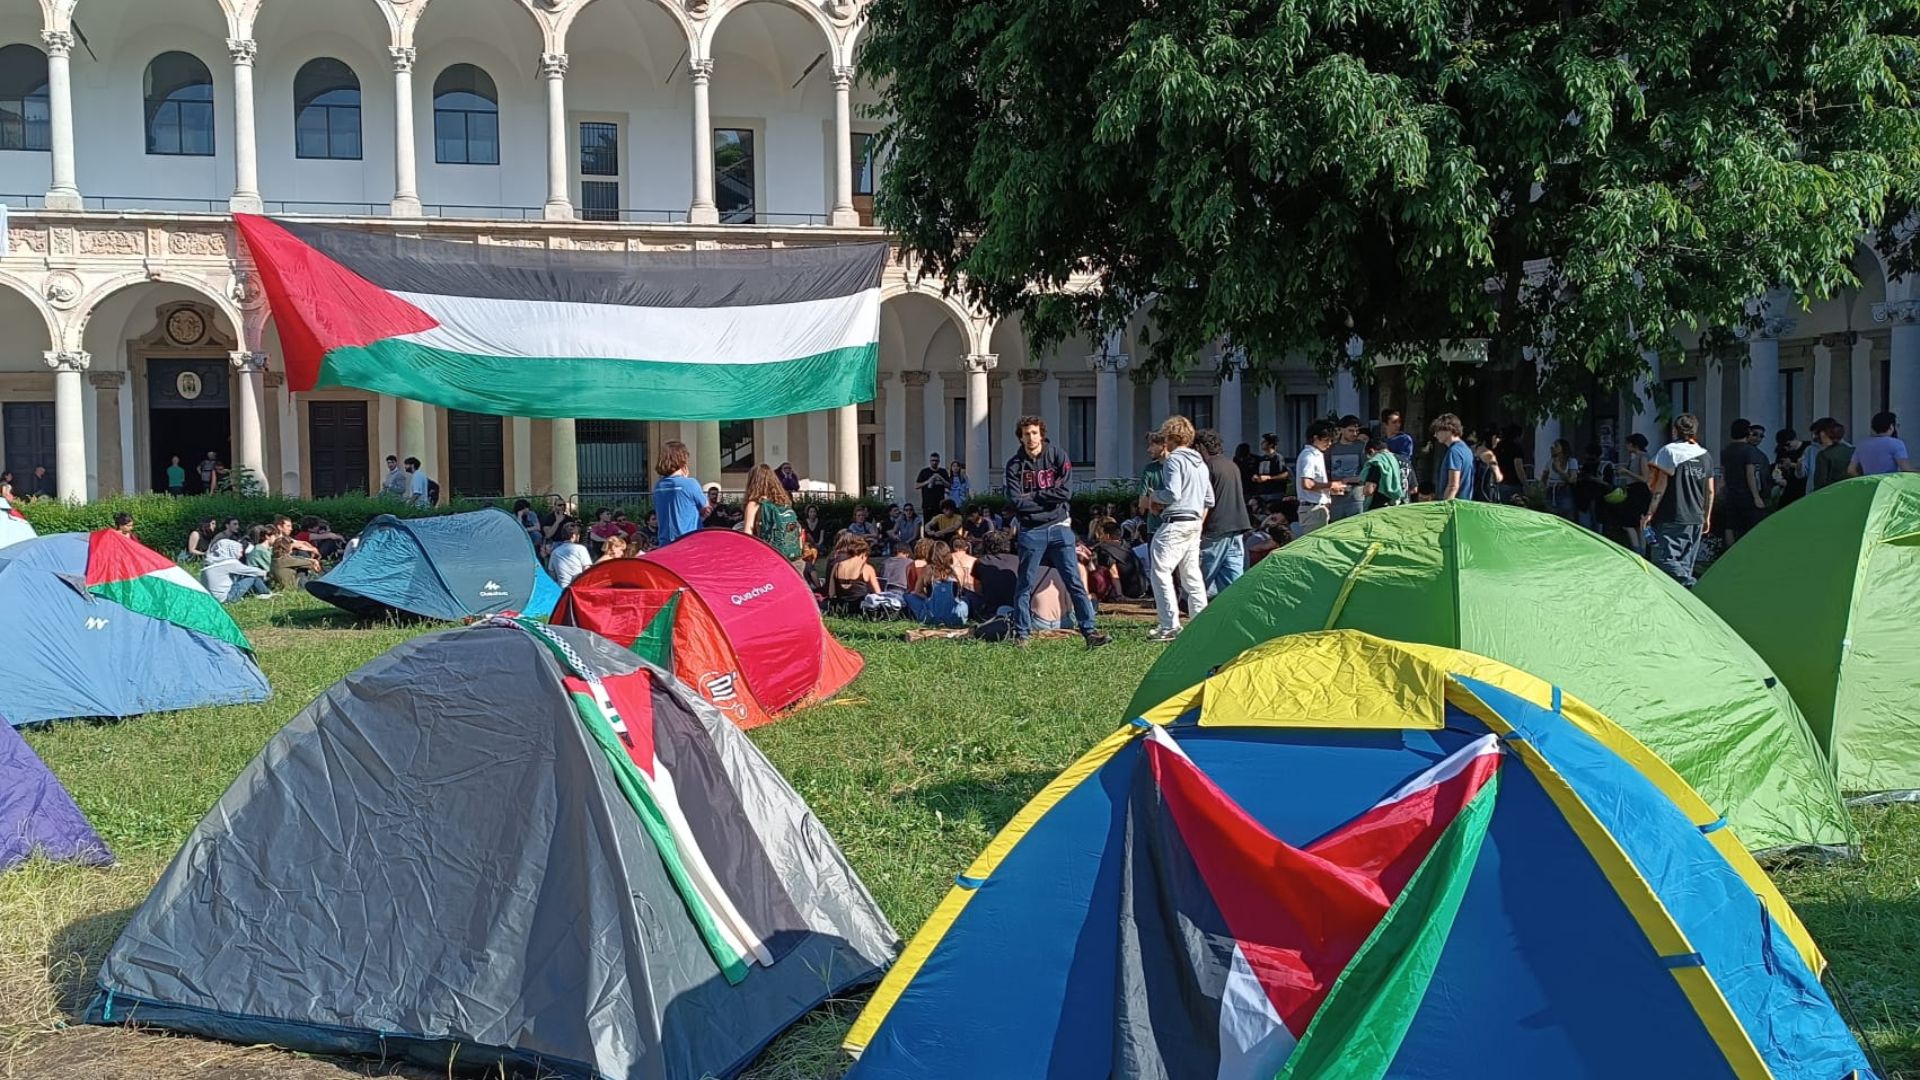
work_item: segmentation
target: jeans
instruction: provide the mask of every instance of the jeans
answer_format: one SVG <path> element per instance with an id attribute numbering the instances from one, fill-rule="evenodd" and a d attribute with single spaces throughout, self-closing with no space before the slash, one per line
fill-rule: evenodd
<path id="1" fill-rule="evenodd" d="M 230 603 L 252 594 L 270 594 L 271 590 L 264 577 L 235 575 L 228 594 L 222 602 Z"/>
<path id="2" fill-rule="evenodd" d="M 1692 572 L 1701 542 L 1701 526 L 1696 524 L 1669 524 L 1653 525 L 1653 542 L 1648 556 L 1653 563 L 1685 587 L 1692 588 L 1696 583 Z"/>
<path id="3" fill-rule="evenodd" d="M 1216 596 L 1245 573 L 1245 549 L 1244 534 L 1233 534 L 1201 542 L 1201 557 L 1202 574 L 1209 598 Z"/>
<path id="4" fill-rule="evenodd" d="M 1091 597 L 1080 577 L 1074 533 L 1065 521 L 1056 524 L 1022 529 L 1017 537 L 1017 553 L 1019 557 L 1013 625 L 1015 637 L 1024 639 L 1030 636 L 1032 628 L 1032 595 L 1043 565 L 1051 567 L 1060 575 L 1067 590 L 1082 634 L 1093 634 L 1095 627 L 1095 614 Z"/>
<path id="5" fill-rule="evenodd" d="M 1176 581 L 1187 598 L 1190 618 L 1197 618 L 1207 605 L 1207 592 L 1200 565 L 1200 521 L 1164 522 L 1151 541 L 1152 587 L 1159 629 L 1166 634 L 1179 630 L 1179 605 L 1175 591 Z"/>
<path id="6" fill-rule="evenodd" d="M 909 613 L 918 621 L 926 625 L 951 629 L 965 627 L 969 612 L 967 600 L 960 598 L 953 582 L 943 581 L 935 584 L 931 595 L 923 597 L 915 593 L 902 594 Z"/>

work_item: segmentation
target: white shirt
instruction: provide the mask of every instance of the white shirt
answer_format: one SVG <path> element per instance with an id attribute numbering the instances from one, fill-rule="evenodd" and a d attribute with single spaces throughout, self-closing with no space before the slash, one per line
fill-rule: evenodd
<path id="1" fill-rule="evenodd" d="M 1805 492 L 1810 493 L 1818 487 L 1815 481 L 1815 461 L 1820 451 L 1825 448 L 1818 442 L 1817 436 L 1806 444 L 1801 454 L 1799 465 L 1805 480 Z"/>
<path id="2" fill-rule="evenodd" d="M 428 505 L 429 499 L 428 476 L 422 471 L 415 471 L 408 479 L 408 500 L 416 505 L 423 506 Z"/>
<path id="3" fill-rule="evenodd" d="M 1302 506 L 1318 506 L 1331 504 L 1332 494 L 1326 489 L 1329 482 L 1325 454 L 1314 445 L 1309 444 L 1303 448 L 1296 462 L 1295 474 L 1297 499 Z M 1305 484 L 1306 480 L 1312 480 L 1316 486 L 1310 491 Z"/>
<path id="4" fill-rule="evenodd" d="M 549 557 L 548 569 L 558 585 L 564 589 L 578 576 L 593 564 L 592 556 L 584 546 L 576 542 L 567 542 L 555 546 Z"/>

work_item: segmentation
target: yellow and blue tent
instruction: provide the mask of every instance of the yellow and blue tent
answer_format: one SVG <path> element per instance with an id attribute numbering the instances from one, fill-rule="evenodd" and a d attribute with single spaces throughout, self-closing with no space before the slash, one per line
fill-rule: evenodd
<path id="1" fill-rule="evenodd" d="M 1509 666 L 1465 652 L 1337 631 L 1287 636 L 1253 648 L 1104 739 L 1025 806 L 961 876 L 872 998 L 845 1041 L 857 1058 L 850 1080 L 1109 1077 L 1450 1078 L 1703 1077 L 1862 1080 L 1873 1076 L 1864 1053 L 1820 985 L 1823 959 L 1803 926 L 1724 821 L 1669 767 L 1605 716 L 1554 686 Z"/>

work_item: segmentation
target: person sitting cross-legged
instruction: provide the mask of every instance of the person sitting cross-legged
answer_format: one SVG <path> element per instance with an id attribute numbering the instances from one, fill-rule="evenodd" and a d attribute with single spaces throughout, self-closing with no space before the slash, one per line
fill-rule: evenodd
<path id="1" fill-rule="evenodd" d="M 268 571 L 248 564 L 243 559 L 243 551 L 240 541 L 224 535 L 214 541 L 208 551 L 207 562 L 200 575 L 202 584 L 221 603 L 230 603 L 246 596 L 271 596 L 272 592 L 267 583 Z"/>

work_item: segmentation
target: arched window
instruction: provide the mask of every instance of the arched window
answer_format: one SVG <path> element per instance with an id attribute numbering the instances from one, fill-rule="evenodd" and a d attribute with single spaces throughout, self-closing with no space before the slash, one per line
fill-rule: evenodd
<path id="1" fill-rule="evenodd" d="M 294 81 L 296 157 L 312 159 L 361 160 L 361 94 L 359 81 L 351 68 L 341 60 L 323 57 L 311 60 L 300 68 Z"/>
<path id="2" fill-rule="evenodd" d="M 50 149 L 50 132 L 47 61 L 45 54 L 31 45 L 15 44 L 0 47 L 0 151 L 46 151 Z"/>
<path id="3" fill-rule="evenodd" d="M 438 163 L 493 165 L 499 164 L 498 96 L 494 81 L 481 68 L 465 63 L 451 66 L 441 73 L 434 83 L 434 112 L 436 159 Z"/>
<path id="4" fill-rule="evenodd" d="M 213 156 L 215 152 L 213 82 L 207 65 L 190 54 L 176 51 L 159 54 L 147 67 L 144 80 L 147 151 L 148 155 L 191 156 Z"/>

